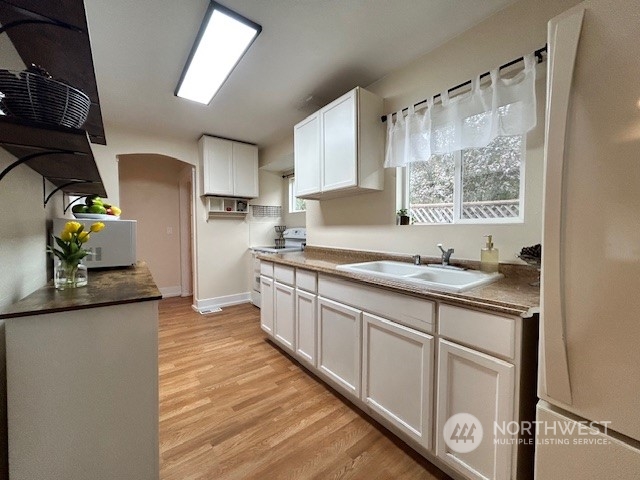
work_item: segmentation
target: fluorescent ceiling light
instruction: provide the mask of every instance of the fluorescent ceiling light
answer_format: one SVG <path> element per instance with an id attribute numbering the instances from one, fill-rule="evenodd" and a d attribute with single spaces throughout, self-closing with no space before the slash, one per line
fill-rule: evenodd
<path id="1" fill-rule="evenodd" d="M 195 42 L 184 69 L 174 95 L 204 104 L 209 104 L 214 96 L 258 35 L 260 34 L 262 27 L 213 1 L 211 1 Z"/>

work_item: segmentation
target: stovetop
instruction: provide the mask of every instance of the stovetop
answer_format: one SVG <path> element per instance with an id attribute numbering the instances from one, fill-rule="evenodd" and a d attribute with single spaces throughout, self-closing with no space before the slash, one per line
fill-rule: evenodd
<path id="1" fill-rule="evenodd" d="M 288 252 L 303 251 L 300 245 L 295 246 L 286 246 L 282 248 L 277 248 L 274 246 L 259 246 L 251 247 L 252 251 L 256 252 L 273 253 L 283 253 Z"/>

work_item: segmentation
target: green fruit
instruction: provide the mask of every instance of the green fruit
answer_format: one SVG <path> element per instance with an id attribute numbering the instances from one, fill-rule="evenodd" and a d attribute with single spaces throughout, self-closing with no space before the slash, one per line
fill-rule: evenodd
<path id="1" fill-rule="evenodd" d="M 88 208 L 88 213 L 97 214 L 106 214 L 106 209 L 101 205 L 95 204 L 89 207 Z"/>
<path id="2" fill-rule="evenodd" d="M 103 203 L 101 198 L 96 195 L 92 195 L 87 197 L 86 198 L 85 202 L 88 207 L 90 207 L 93 205 L 98 205 L 102 206 Z"/>
<path id="3" fill-rule="evenodd" d="M 85 205 L 83 205 L 77 204 L 72 207 L 72 212 L 75 213 L 86 213 L 88 209 L 89 208 Z"/>

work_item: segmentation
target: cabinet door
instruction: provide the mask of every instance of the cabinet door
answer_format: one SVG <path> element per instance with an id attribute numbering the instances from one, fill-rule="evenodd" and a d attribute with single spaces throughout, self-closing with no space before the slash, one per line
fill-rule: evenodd
<path id="1" fill-rule="evenodd" d="M 362 311 L 318 296 L 318 368 L 330 379 L 345 391 L 359 398 L 361 387 L 361 345 Z"/>
<path id="2" fill-rule="evenodd" d="M 362 400 L 374 410 L 428 449 L 431 449 L 432 407 L 432 374 L 434 355 L 434 340 L 431 336 L 364 312 L 362 395 Z"/>
<path id="3" fill-rule="evenodd" d="M 258 150 L 256 146 L 235 142 L 232 143 L 233 160 L 233 184 L 234 196 L 250 198 L 255 198 L 259 196 L 258 175 Z"/>
<path id="4" fill-rule="evenodd" d="M 316 295 L 297 289 L 296 290 L 296 352 L 299 357 L 315 366 L 316 364 L 316 322 L 317 300 Z"/>
<path id="5" fill-rule="evenodd" d="M 318 111 L 294 127 L 294 162 L 295 182 L 296 190 L 295 195 L 299 197 L 306 195 L 318 193 L 321 191 L 321 168 L 320 119 Z"/>
<path id="6" fill-rule="evenodd" d="M 211 137 L 203 136 L 201 139 L 201 151 L 203 166 L 203 194 L 207 195 L 226 195 L 233 196 L 233 151 L 232 142 L 227 140 Z"/>
<path id="7" fill-rule="evenodd" d="M 263 276 L 260 277 L 261 305 L 261 310 L 260 314 L 261 318 L 261 328 L 270 335 L 273 336 L 274 316 L 274 284 L 273 279 Z"/>
<path id="8" fill-rule="evenodd" d="M 275 299 L 274 320 L 274 338 L 283 344 L 285 347 L 293 352 L 295 347 L 294 341 L 295 335 L 295 305 L 294 288 L 275 281 L 274 286 Z"/>
<path id="9" fill-rule="evenodd" d="M 514 420 L 514 404 L 515 366 L 490 356 L 441 339 L 439 343 L 438 368 L 437 428 L 436 441 L 437 456 L 451 466 L 473 479 L 489 479 L 502 480 L 511 478 L 513 445 L 505 444 L 494 444 L 494 421 L 500 426 Z M 483 435 L 482 440 L 474 450 L 464 453 L 457 452 L 445 443 L 443 433 L 446 422 L 453 414 L 466 413 L 476 416 L 482 427 Z M 465 436 L 457 441 L 461 444 L 472 439 Z"/>
<path id="10" fill-rule="evenodd" d="M 325 107 L 321 110 L 322 142 L 322 192 L 355 186 L 358 184 L 357 156 L 357 90 L 354 89 Z"/>

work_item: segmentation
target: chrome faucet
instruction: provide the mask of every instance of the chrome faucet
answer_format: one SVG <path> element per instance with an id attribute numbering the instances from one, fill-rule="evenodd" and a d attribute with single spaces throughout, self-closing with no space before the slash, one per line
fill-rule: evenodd
<path id="1" fill-rule="evenodd" d="M 421 263 L 421 256 L 417 254 L 412 256 L 413 264 L 416 265 L 420 265 Z"/>
<path id="2" fill-rule="evenodd" d="M 443 248 L 442 244 L 437 244 L 437 247 L 441 250 L 442 254 L 442 265 L 446 266 L 450 264 L 450 260 L 451 256 L 454 252 L 453 248 L 446 250 Z"/>

